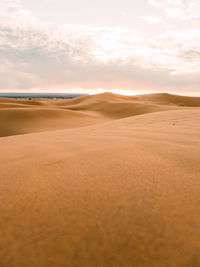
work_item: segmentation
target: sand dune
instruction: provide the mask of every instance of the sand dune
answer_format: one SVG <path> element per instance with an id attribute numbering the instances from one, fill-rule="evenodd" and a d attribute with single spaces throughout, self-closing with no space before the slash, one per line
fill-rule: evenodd
<path id="1" fill-rule="evenodd" d="M 200 109 L 198 105 L 199 99 L 192 101 L 185 98 L 184 102 L 175 97 L 171 100 L 158 100 L 158 96 L 125 97 L 106 94 L 79 98 L 72 100 L 53 100 L 42 106 L 19 108 L 0 108 L 1 127 L 8 122 L 8 130 L 12 128 L 16 120 L 16 132 L 19 126 L 26 134 L 7 136 L 0 138 L 0 257 L 0 266 L 19 267 L 23 266 L 54 267 L 88 266 L 107 267 L 136 266 L 155 267 L 200 266 L 200 212 Z M 137 106 L 144 107 L 143 114 L 133 113 Z M 123 119 L 118 112 L 117 105 L 124 110 Z M 106 103 L 116 103 L 116 107 L 110 106 Z M 74 129 L 82 119 L 81 127 Z M 66 122 L 61 131 L 57 129 Z M 95 108 L 94 102 L 99 103 L 99 107 Z M 32 127 L 38 122 L 39 126 Z M 92 125 L 86 125 L 86 121 Z"/>
<path id="2" fill-rule="evenodd" d="M 195 107 L 200 107 L 200 97 L 191 97 L 185 96 L 175 95 L 164 93 L 157 93 L 159 94 L 142 95 L 137 97 L 138 100 L 150 101 L 156 103 L 168 105 L 172 105 L 171 104 L 178 106 Z"/>
<path id="3" fill-rule="evenodd" d="M 83 112 L 52 108 L 42 108 L 44 109 L 38 108 L 5 108 L 0 110 L 0 121 L 1 125 L 0 130 L 0 137 L 21 134 L 46 131 L 53 130 L 73 128 L 89 125 L 105 121 L 105 118 L 103 118 L 97 114 L 85 113 Z"/>
<path id="4" fill-rule="evenodd" d="M 142 114 L 167 110 L 176 109 L 176 107 L 166 106 L 152 103 L 148 103 L 148 104 L 143 101 L 137 101 L 137 97 L 133 97 L 117 95 L 109 93 L 102 94 L 94 95 L 71 100 L 66 102 L 64 106 L 62 105 L 64 107 L 71 110 L 83 110 L 87 111 L 88 110 L 97 112 L 107 117 L 112 119 L 116 119 L 128 117 Z"/>
<path id="5" fill-rule="evenodd" d="M 110 93 L 101 94 L 81 97 L 73 99 L 61 100 L 40 99 L 36 100 L 14 99 L 0 99 L 0 137 L 5 136 L 28 133 L 71 128 L 85 126 L 98 123 L 102 123 L 104 121 L 129 117 L 143 114 L 183 108 L 183 106 L 180 107 L 180 97 L 170 95 L 171 102 L 166 102 L 169 96 L 157 94 L 144 96 L 136 96 L 132 97 L 128 96 L 117 95 Z M 200 103 L 200 100 L 186 97 L 181 103 L 190 106 Z"/>
<path id="6" fill-rule="evenodd" d="M 39 99 L 35 100 L 31 99 L 30 100 L 21 98 L 15 98 L 17 99 L 11 98 L 0 98 L 0 104 L 5 103 L 11 103 L 21 105 L 35 105 L 33 106 L 37 105 L 39 106 L 44 105 L 44 104 L 49 102 L 49 99 Z"/>

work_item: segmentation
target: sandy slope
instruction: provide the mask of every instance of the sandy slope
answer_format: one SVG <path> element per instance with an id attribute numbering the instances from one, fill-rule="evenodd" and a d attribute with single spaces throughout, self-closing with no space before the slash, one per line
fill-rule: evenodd
<path id="1" fill-rule="evenodd" d="M 0 133 L 0 137 L 35 132 L 63 129 L 80 127 L 89 125 L 105 121 L 105 118 L 97 114 L 93 114 L 88 112 L 87 113 L 79 111 L 75 111 L 53 108 L 14 108 L 4 108 L 0 110 L 0 120 L 1 124 Z"/>
<path id="2" fill-rule="evenodd" d="M 200 212 L 200 107 L 179 107 L 179 103 L 171 110 L 174 103 L 163 104 L 168 110 L 144 114 L 121 119 L 110 120 L 112 116 L 104 115 L 106 121 L 89 126 L 48 132 L 2 137 L 0 139 L 0 215 L 0 266 L 6 267 L 31 266 L 79 266 L 148 266 L 157 267 L 200 266 Z M 44 112 L 51 111 L 50 105 L 54 105 L 56 111 L 70 112 L 69 117 L 76 112 L 82 111 L 66 110 L 66 106 L 80 105 L 86 102 L 92 102 L 90 97 L 81 99 L 57 101 L 57 104 L 49 102 L 48 109 L 44 108 Z M 140 101 L 149 104 L 152 100 L 140 100 L 117 96 L 103 95 L 103 101 L 120 102 Z M 84 116 L 92 112 L 93 108 L 88 103 L 88 109 Z M 103 118 L 102 111 L 96 115 Z M 31 112 L 39 109 L 27 108 Z M 162 106 L 159 102 L 158 107 Z"/>

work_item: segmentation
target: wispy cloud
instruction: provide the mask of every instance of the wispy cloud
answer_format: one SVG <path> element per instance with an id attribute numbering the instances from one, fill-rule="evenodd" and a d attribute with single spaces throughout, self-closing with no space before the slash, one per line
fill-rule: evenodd
<path id="1" fill-rule="evenodd" d="M 185 22 L 195 23 L 200 22 L 200 4 L 199 0 L 161 0 L 163 1 L 157 0 L 148 0 L 151 5 L 155 7 L 163 9 L 163 11 L 167 13 L 168 15 L 169 16 L 175 19 L 181 20 L 182 22 L 186 21 Z"/>

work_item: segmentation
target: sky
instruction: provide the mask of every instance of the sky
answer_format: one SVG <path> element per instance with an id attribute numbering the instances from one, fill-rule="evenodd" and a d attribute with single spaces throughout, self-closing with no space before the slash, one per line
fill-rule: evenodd
<path id="1" fill-rule="evenodd" d="M 161 92 L 178 93 L 188 95 L 200 95 L 200 0 L 90 0 L 0 0 L 0 92 L 83 92 L 94 93 L 104 91 L 110 91 L 128 94 L 135 92 Z"/>

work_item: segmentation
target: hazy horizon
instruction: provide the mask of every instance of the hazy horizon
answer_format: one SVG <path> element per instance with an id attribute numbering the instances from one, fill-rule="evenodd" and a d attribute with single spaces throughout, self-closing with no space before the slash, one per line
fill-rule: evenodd
<path id="1" fill-rule="evenodd" d="M 82 1 L 76 0 L 72 2 L 64 0 L 0 0 L 0 92 L 21 92 L 76 93 L 100 93 L 106 91 L 123 94 L 134 94 L 164 92 L 183 95 L 200 96 L 200 14 L 199 0 L 149 0 L 133 1 L 127 0 L 123 1 L 89 0 Z"/>

